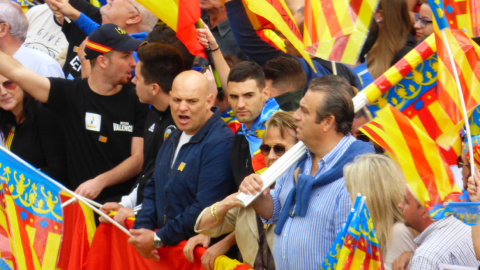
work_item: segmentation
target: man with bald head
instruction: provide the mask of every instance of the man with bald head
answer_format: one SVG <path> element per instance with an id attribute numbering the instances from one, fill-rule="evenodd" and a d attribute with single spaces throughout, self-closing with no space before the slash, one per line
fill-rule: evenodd
<path id="1" fill-rule="evenodd" d="M 154 175 L 148 182 L 145 188 L 142 209 L 137 216 L 132 233 L 133 237 L 129 241 L 143 257 L 154 260 L 159 260 L 155 249 L 168 245 L 177 245 L 180 241 L 188 239 L 194 235 L 194 227 L 197 217 L 204 208 L 225 197 L 232 191 L 233 179 L 229 163 L 230 151 L 233 139 L 233 134 L 227 125 L 223 121 L 218 107 L 213 107 L 214 97 L 208 92 L 208 81 L 204 75 L 195 71 L 186 71 L 179 74 L 173 81 L 170 104 L 172 116 L 178 129 L 172 132 L 160 149 L 157 157 Z"/>

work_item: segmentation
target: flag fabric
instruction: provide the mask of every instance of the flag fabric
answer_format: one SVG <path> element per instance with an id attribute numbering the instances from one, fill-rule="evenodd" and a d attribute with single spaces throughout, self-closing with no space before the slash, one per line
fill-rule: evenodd
<path id="1" fill-rule="evenodd" d="M 368 91 L 375 89 L 378 93 L 380 84 L 392 87 L 379 98 L 371 103 L 368 108 L 374 117 L 376 112 L 388 104 L 390 104 L 405 115 L 434 140 L 441 138 L 446 142 L 441 151 L 447 162 L 450 165 L 456 164 L 457 158 L 461 153 L 461 139 L 458 132 L 451 131 L 447 133 L 455 124 L 449 118 L 438 97 L 437 88 L 437 82 L 438 60 L 435 51 L 434 35 L 432 35 L 423 43 L 416 47 L 413 55 L 408 55 L 397 63 L 393 69 L 397 71 L 382 75 L 383 82 L 379 82 L 378 78 L 370 87 Z M 409 68 L 405 69 L 406 65 L 413 68 Z M 447 135 L 451 136 L 446 141 Z M 419 51 L 424 52 L 422 56 Z M 390 79 L 395 83 L 392 85 Z M 410 70 L 408 74 L 404 73 Z"/>
<path id="2" fill-rule="evenodd" d="M 200 5 L 198 0 L 165 0 L 161 1 L 151 0 L 137 0 L 137 2 L 144 6 L 175 31 L 177 36 L 182 42 L 191 54 L 199 56 L 207 59 L 207 57 L 203 46 L 197 40 L 196 28 L 195 24 L 200 20 Z"/>
<path id="3" fill-rule="evenodd" d="M 437 44 L 438 64 L 438 97 L 443 109 L 446 113 L 445 121 L 450 126 L 446 132 L 437 141 L 440 145 L 445 146 L 452 142 L 453 140 L 451 135 L 459 132 L 464 123 L 462 108 L 462 102 L 459 93 L 459 87 L 461 87 L 465 108 L 469 114 L 480 101 L 480 91 L 478 91 L 480 84 L 480 47 L 471 40 L 463 31 L 449 28 L 444 11 L 442 9 L 443 5 L 442 1 L 428 0 L 435 18 L 434 25 L 435 39 Z M 455 77 L 455 71 L 458 75 L 458 83 Z"/>
<path id="4" fill-rule="evenodd" d="M 107 1 L 105 0 L 92 0 L 88 1 L 94 6 L 99 8 L 107 4 Z"/>
<path id="5" fill-rule="evenodd" d="M 10 0 L 12 1 L 18 4 L 19 4 L 22 9 L 23 12 L 25 13 L 31 8 L 39 4 L 38 3 L 38 2 L 34 0 Z"/>
<path id="6" fill-rule="evenodd" d="M 217 270 L 252 270 L 254 269 L 250 266 L 242 263 L 237 260 L 233 259 L 231 259 L 228 257 L 224 255 L 219 255 L 215 260 L 214 265 L 214 269 Z"/>
<path id="7" fill-rule="evenodd" d="M 377 117 L 372 121 L 359 129 L 365 134 L 391 154 L 394 159 L 399 165 L 403 172 L 410 188 L 421 204 L 428 208 L 436 204 L 441 204 L 450 193 L 460 191 L 460 189 L 455 184 L 452 172 L 447 164 L 443 160 L 437 145 L 426 133 L 416 126 L 414 122 L 409 119 L 403 114 L 389 104 L 377 112 Z"/>
<path id="8" fill-rule="evenodd" d="M 60 188 L 52 183 L 47 176 L 32 167 L 2 147 L 0 151 L 0 179 L 1 183 L 0 190 L 0 234 L 2 239 L 1 250 L 2 258 L 10 261 L 14 269 L 56 269 L 60 247 L 63 224 L 63 217 L 59 195 Z M 7 235 L 10 245 L 10 250 L 5 250 L 7 247 L 5 241 Z"/>
<path id="9" fill-rule="evenodd" d="M 365 199 L 369 199 L 364 197 L 356 210 L 350 223 L 346 231 L 345 239 L 338 255 L 338 262 L 335 269 L 339 270 L 354 269 L 369 269 L 373 270 L 384 269 L 383 261 L 378 241 L 375 232 L 374 225 L 368 210 L 365 204 Z"/>
<path id="10" fill-rule="evenodd" d="M 234 134 L 236 133 L 239 127 L 241 127 L 241 124 L 237 119 L 234 114 L 232 109 L 231 108 L 223 113 L 222 113 L 221 117 Z"/>
<path id="11" fill-rule="evenodd" d="M 478 107 L 475 107 L 470 116 L 469 121 L 471 134 L 471 138 L 473 146 L 473 153 L 475 165 L 479 168 L 480 168 L 480 106 L 476 106 Z M 467 138 L 465 138 L 464 141 L 464 147 L 463 149 L 466 154 L 467 158 L 468 157 L 470 156 L 468 147 L 467 142 Z"/>
<path id="12" fill-rule="evenodd" d="M 480 36 L 480 3 L 476 0 L 443 0 L 443 7 L 445 12 L 445 16 L 448 23 L 451 29 L 459 29 L 465 32 L 469 37 Z"/>
<path id="13" fill-rule="evenodd" d="M 331 270 L 336 269 L 338 261 L 339 254 L 345 240 L 346 234 L 355 213 L 358 212 L 359 207 L 362 200 L 362 195 L 358 194 L 353 207 L 347 218 L 347 220 L 345 224 L 338 234 L 324 261 L 322 265 L 321 270 Z"/>
<path id="14" fill-rule="evenodd" d="M 243 0 L 244 5 L 248 16 L 255 30 L 264 29 L 275 29 L 284 35 L 284 37 L 289 40 L 307 62 L 313 67 L 313 64 L 310 56 L 304 49 L 303 37 L 289 9 L 284 0 Z M 255 17 L 251 14 L 257 15 Z"/>
<path id="15" fill-rule="evenodd" d="M 81 202 L 67 204 L 63 209 L 64 217 L 64 225 L 62 243 L 60 257 L 58 261 L 58 268 L 62 270 L 73 270 L 82 269 L 86 266 L 88 253 L 93 240 L 96 228 L 94 217 L 92 209 Z M 60 197 L 63 204 L 73 197 L 72 196 L 61 192 Z"/>
<path id="16" fill-rule="evenodd" d="M 390 68 L 382 75 L 360 92 L 366 97 L 370 104 L 372 104 L 407 75 L 413 71 L 417 66 L 433 55 L 436 51 L 435 36 L 432 34 L 407 54 L 393 66 Z"/>
<path id="17" fill-rule="evenodd" d="M 134 246 L 128 244 L 129 236 L 111 224 L 101 223 L 98 227 L 89 253 L 86 267 L 84 269 L 88 270 L 107 269 L 117 269 L 170 270 L 203 270 L 200 259 L 206 249 L 199 245 L 194 251 L 195 260 L 193 264 L 186 260 L 183 249 L 187 241 L 183 241 L 176 246 L 169 246 L 157 249 L 161 261 L 153 261 L 143 258 L 136 250 Z M 134 218 L 128 218 L 125 222 L 128 229 L 132 228 L 134 222 Z M 113 216 L 115 212 L 109 214 Z"/>
<path id="18" fill-rule="evenodd" d="M 447 203 L 444 209 L 441 213 L 442 216 L 436 219 L 440 219 L 450 215 L 454 215 L 458 219 L 468 225 L 472 226 L 480 224 L 480 220 L 479 209 L 480 203 L 470 202 L 451 202 Z"/>
<path id="19" fill-rule="evenodd" d="M 318 57 L 328 60 L 340 62 L 348 64 L 356 64 L 368 33 L 368 31 L 372 16 L 378 5 L 379 0 L 356 0 L 342 1 L 320 0 L 305 0 L 304 44 L 307 52 Z"/>

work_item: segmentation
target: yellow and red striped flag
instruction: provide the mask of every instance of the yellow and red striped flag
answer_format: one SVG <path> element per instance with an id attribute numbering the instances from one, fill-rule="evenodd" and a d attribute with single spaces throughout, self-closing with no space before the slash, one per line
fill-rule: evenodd
<path id="1" fill-rule="evenodd" d="M 340 62 L 348 64 L 356 64 L 366 38 L 373 13 L 378 5 L 378 0 L 354 0 L 344 1 L 322 0 L 305 0 L 304 44 L 307 52 L 318 57 L 328 60 Z"/>
<path id="2" fill-rule="evenodd" d="M 267 29 L 274 27 L 278 31 L 282 33 L 285 38 L 289 40 L 307 62 L 313 67 L 313 64 L 310 55 L 305 50 L 303 42 L 303 37 L 289 9 L 284 0 L 243 0 L 244 5 L 250 20 L 255 30 L 259 30 L 260 28 Z"/>
<path id="3" fill-rule="evenodd" d="M 198 0 L 164 0 L 160 1 L 154 0 L 138 0 L 136 1 L 153 13 L 176 32 L 176 35 L 182 42 L 191 54 L 205 58 L 207 58 L 204 48 L 197 40 L 196 25 L 200 18 L 200 5 Z"/>
<path id="4" fill-rule="evenodd" d="M 14 269 L 56 269 L 62 236 L 63 219 L 59 196 L 60 188 L 47 179 L 45 175 L 41 173 L 4 148 L 0 148 L 0 155 L 0 232 L 2 243 L 0 253 Z M 10 248 L 7 247 L 9 241 Z M 8 238 L 7 243 L 4 241 Z"/>
<path id="5" fill-rule="evenodd" d="M 480 2 L 477 0 L 443 0 L 443 5 L 445 12 L 445 16 L 451 29 L 459 29 L 465 32 L 469 37 L 480 36 Z"/>
<path id="6" fill-rule="evenodd" d="M 441 38 L 438 28 L 436 28 L 436 40 L 438 51 L 439 72 L 438 73 L 438 88 L 440 101 L 452 122 L 456 124 L 463 122 L 463 115 L 461 111 L 461 103 L 459 95 L 458 88 L 453 75 L 453 69 L 445 45 L 447 41 L 452 51 L 456 68 L 458 73 L 467 111 L 471 111 L 480 101 L 480 47 L 469 39 L 463 31 L 459 30 L 451 30 L 447 28 L 444 29 L 447 40 L 446 41 Z"/>
<path id="7" fill-rule="evenodd" d="M 389 152 L 402 170 L 409 186 L 421 204 L 427 207 L 442 203 L 446 196 L 453 191 L 461 191 L 455 184 L 452 173 L 448 165 L 444 161 L 439 151 L 438 145 L 425 133 L 403 114 L 390 105 L 387 105 L 377 113 L 377 118 L 364 126 L 360 130 L 378 144 Z"/>

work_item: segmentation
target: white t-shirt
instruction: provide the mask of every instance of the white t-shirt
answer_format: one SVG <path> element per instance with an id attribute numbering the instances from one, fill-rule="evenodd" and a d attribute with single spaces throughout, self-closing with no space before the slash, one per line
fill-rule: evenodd
<path id="1" fill-rule="evenodd" d="M 172 162 L 171 167 L 173 167 L 173 163 L 174 164 L 179 151 L 184 144 L 188 143 L 193 136 L 194 135 L 188 135 L 184 132 L 183 131 L 179 139 L 179 142 L 175 151 L 175 153 L 174 158 Z"/>
<path id="2" fill-rule="evenodd" d="M 44 77 L 52 77 L 65 78 L 62 68 L 56 60 L 48 55 L 40 51 L 26 47 L 27 46 L 22 45 L 13 56 L 13 57 L 25 67 Z"/>
<path id="3" fill-rule="evenodd" d="M 405 252 L 409 251 L 410 252 L 414 252 L 416 248 L 416 243 L 415 245 L 414 238 L 409 230 L 402 222 L 398 222 L 394 224 L 392 231 L 392 237 L 387 244 L 386 254 L 384 254 L 384 266 L 386 270 L 392 269 L 392 264 L 395 259 Z"/>
<path id="4" fill-rule="evenodd" d="M 24 45 L 29 48 L 35 49 L 43 52 L 49 55 L 53 58 L 57 57 L 68 45 L 68 42 L 59 25 L 55 22 L 53 13 L 46 3 L 32 7 L 26 14 L 29 24 L 27 35 Z"/>

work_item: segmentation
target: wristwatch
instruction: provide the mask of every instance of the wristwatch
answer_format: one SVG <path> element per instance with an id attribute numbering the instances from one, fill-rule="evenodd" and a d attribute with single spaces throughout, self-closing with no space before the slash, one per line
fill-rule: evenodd
<path id="1" fill-rule="evenodd" d="M 160 236 L 159 238 L 155 232 L 154 233 L 154 239 L 153 244 L 155 248 L 159 248 L 163 247 L 163 243 L 161 239 L 160 240 Z"/>

